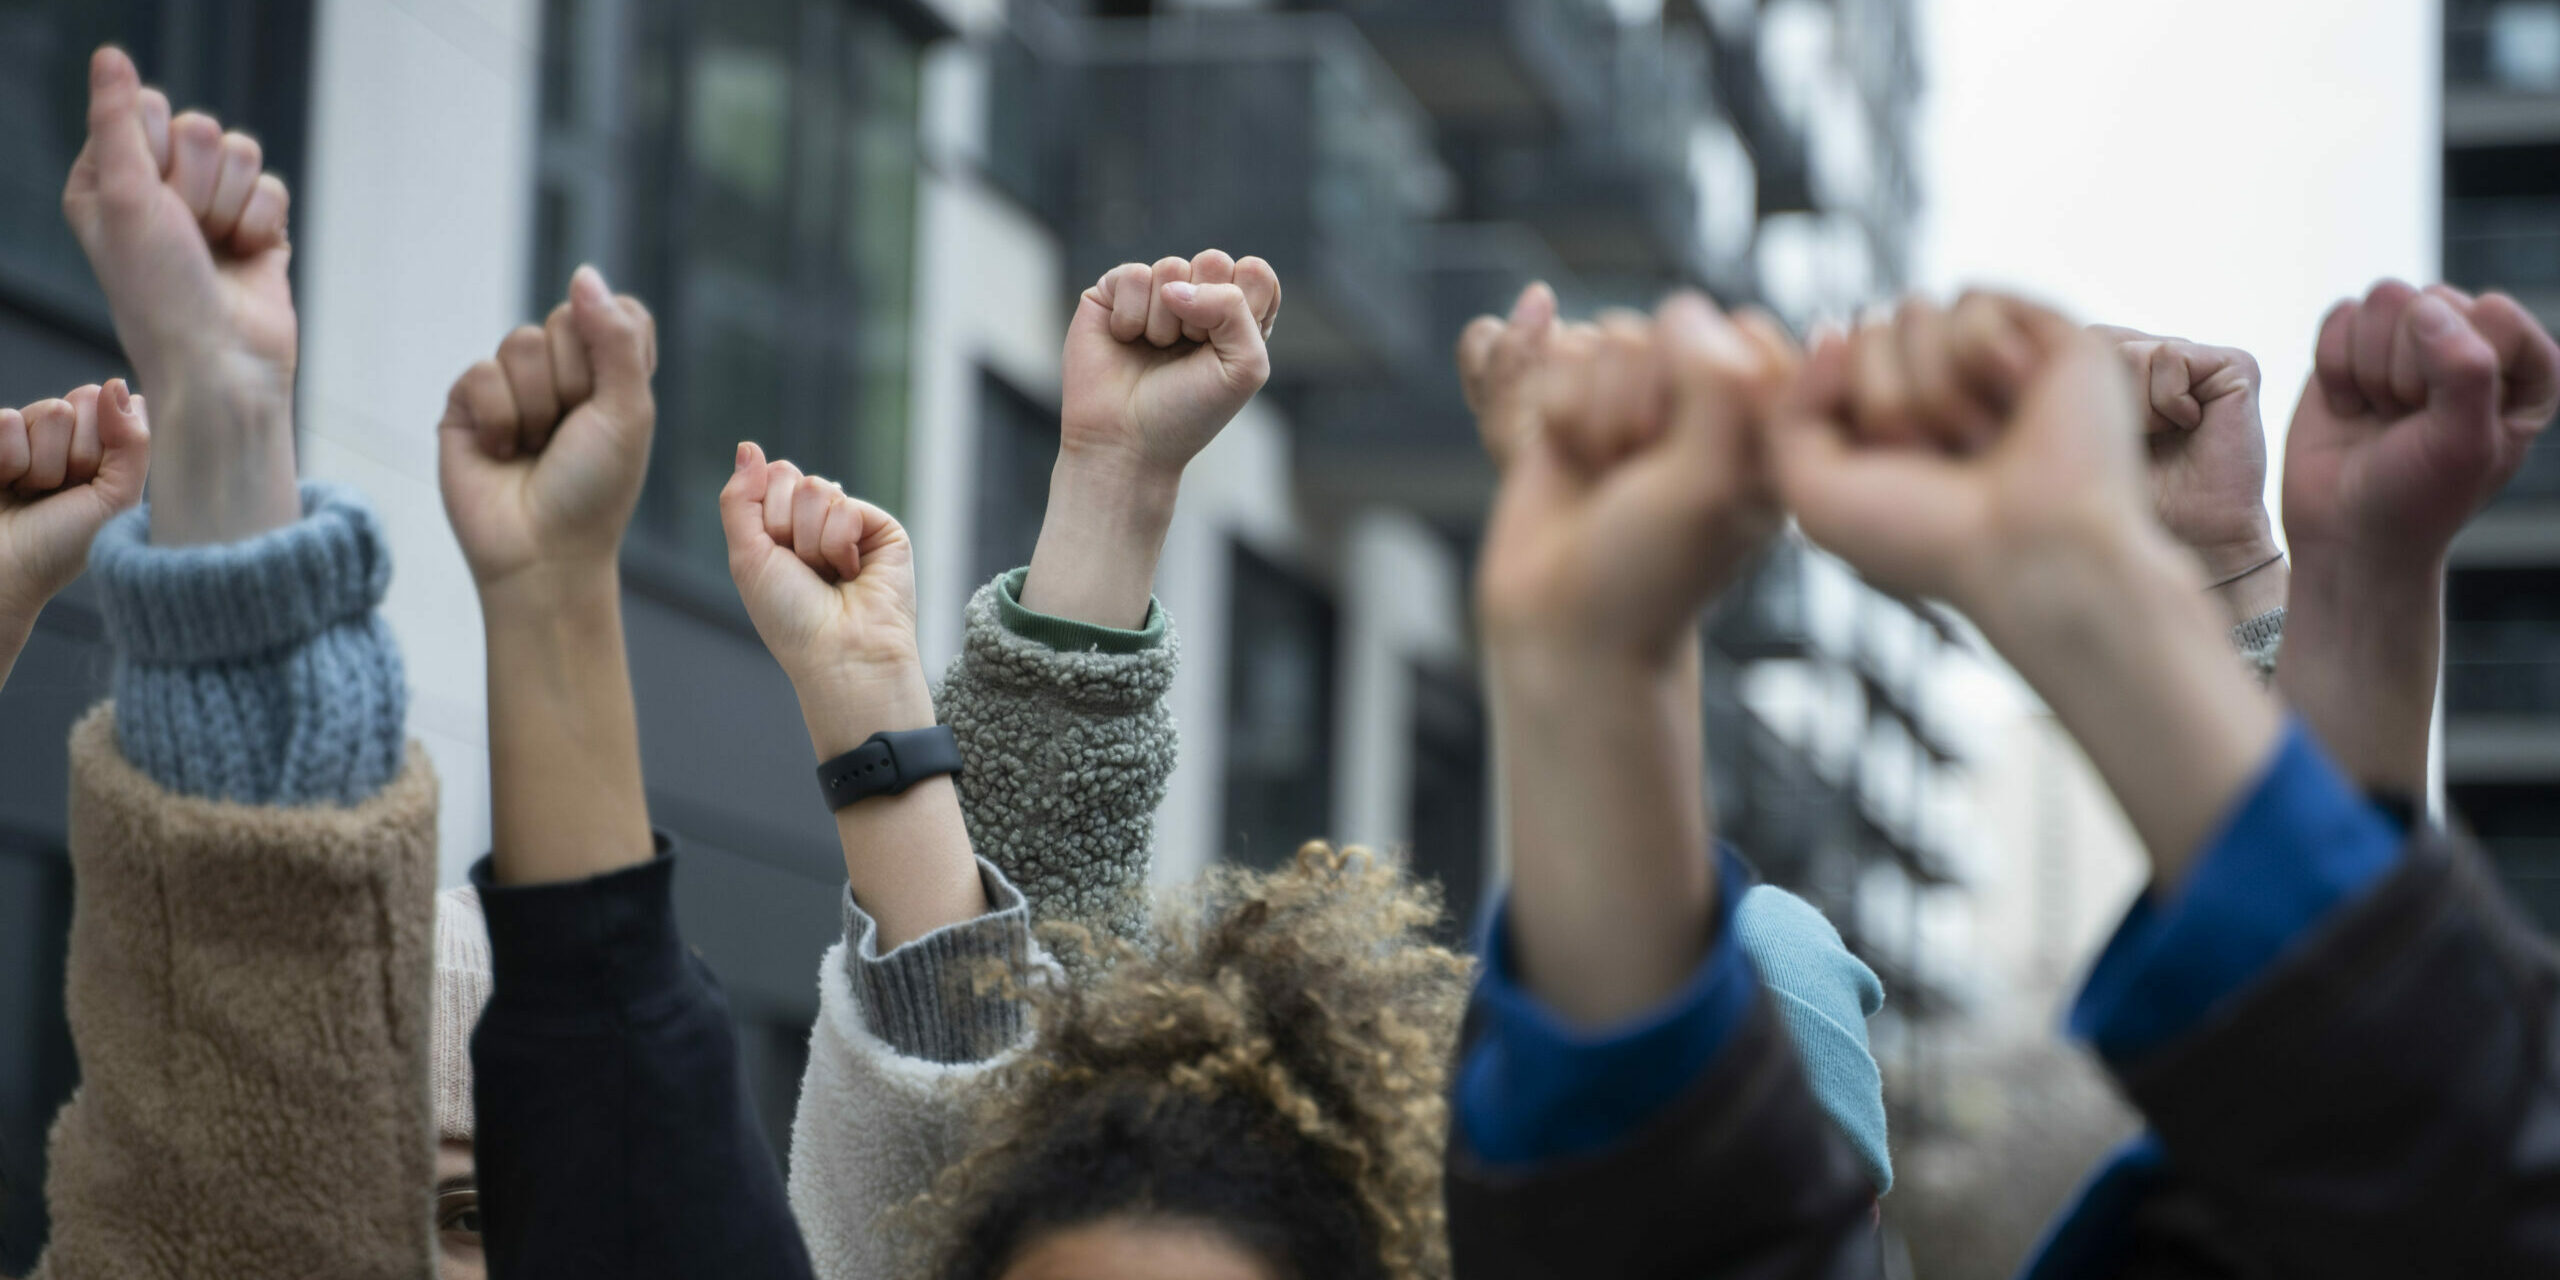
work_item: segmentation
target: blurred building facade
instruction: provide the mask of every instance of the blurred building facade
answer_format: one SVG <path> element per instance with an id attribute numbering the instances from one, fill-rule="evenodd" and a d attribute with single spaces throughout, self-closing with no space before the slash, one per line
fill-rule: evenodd
<path id="1" fill-rule="evenodd" d="M 1030 554 L 1055 449 L 1059 342 L 1076 292 L 1114 263 L 1219 247 L 1272 259 L 1287 287 L 1273 386 L 1192 468 L 1158 586 L 1183 635 L 1183 759 L 1162 817 L 1160 875 L 1177 880 L 1220 858 L 1268 865 L 1317 835 L 1406 851 L 1469 918 L 1498 872 L 1466 581 L 1490 485 L 1447 355 L 1460 325 L 1543 277 L 1577 310 L 1650 301 L 1681 282 L 1804 320 L 1849 309 L 1902 283 L 1916 187 L 1906 121 L 1918 84 L 1910 0 L 1162 0 L 23 0 L 0 23 L 0 400 L 18 404 L 120 371 L 111 327 L 55 206 L 82 131 L 86 50 L 116 38 L 178 97 L 254 129 L 294 186 L 304 347 L 299 435 L 308 474 L 361 486 L 381 509 L 399 567 L 385 611 L 406 649 L 414 733 L 440 768 L 446 880 L 484 851 L 488 812 L 481 642 L 469 582 L 437 499 L 433 433 L 450 379 L 557 298 L 582 260 L 649 300 L 662 321 L 661 430 L 625 573 L 652 817 L 684 842 L 678 893 L 688 933 L 728 985 L 769 1123 L 786 1124 L 814 1002 L 810 966 L 836 932 L 840 863 L 789 687 L 757 642 L 724 574 L 713 501 L 736 441 L 750 438 L 898 511 L 917 542 L 928 661 L 948 661 L 970 590 Z M 1888 978 L 1896 1023 L 1880 1032 L 1907 1114 L 1925 1115 L 1926 1045 L 1910 1020 L 1964 994 L 1923 942 L 1932 900 L 1967 876 L 1962 753 L 1924 697 L 1939 664 L 1964 661 L 1949 629 L 1866 590 L 1832 560 L 1790 543 L 1713 619 L 1708 706 L 1723 833 L 1823 906 Z M 0 704 L 0 1136 L 8 1189 L 0 1268 L 33 1251 L 43 1122 L 74 1080 L 58 1002 L 71 887 L 64 855 L 62 733 L 108 678 L 95 609 L 78 589 L 50 610 Z"/>
<path id="2" fill-rule="evenodd" d="M 2449 808 L 2480 835 L 2518 896 L 2547 929 L 2560 930 L 2560 445 L 2546 433 L 2504 495 L 2456 542 L 2450 575 L 2444 702 L 2443 767 Z M 2449 0 L 2445 7 L 2444 275 L 2457 286 L 2507 289 L 2532 309 L 2546 326 L 2560 327 L 2560 0 Z"/>

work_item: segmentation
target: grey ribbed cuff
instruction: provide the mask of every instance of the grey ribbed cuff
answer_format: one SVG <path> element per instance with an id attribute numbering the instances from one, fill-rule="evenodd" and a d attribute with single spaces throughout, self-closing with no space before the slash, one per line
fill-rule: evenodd
<path id="1" fill-rule="evenodd" d="M 1019 1043 L 1029 1026 L 1023 1003 L 1005 988 L 1006 979 L 1027 980 L 1032 968 L 1031 927 L 1027 901 L 994 865 L 981 858 L 976 860 L 992 910 L 985 915 L 929 933 L 881 955 L 877 922 L 855 901 L 849 886 L 844 897 L 847 969 L 868 1030 L 901 1055 L 945 1065 L 983 1061 Z"/>
<path id="2" fill-rule="evenodd" d="M 103 600 L 107 636 L 118 657 L 114 680 L 118 744 L 127 760 L 163 786 L 186 795 L 251 804 L 356 804 L 378 791 L 401 769 L 407 690 L 396 641 L 374 610 L 389 584 L 390 560 L 377 521 L 358 493 L 333 486 L 308 482 L 301 488 L 305 518 L 285 528 L 234 544 L 177 548 L 149 546 L 147 506 L 117 518 L 97 538 L 91 570 Z"/>
<path id="3" fill-rule="evenodd" d="M 2244 660 L 2258 676 L 2262 685 L 2272 680 L 2281 648 L 2286 609 L 2280 606 L 2240 624 L 2231 631 L 2232 640 Z"/>
<path id="4" fill-rule="evenodd" d="M 126 660 L 157 664 L 194 664 L 237 661 L 269 655 L 366 616 L 381 601 L 390 580 L 390 558 L 375 517 L 359 493 L 336 486 L 310 481 L 301 485 L 302 521 L 238 543 L 171 548 L 148 545 L 148 503 L 109 523 L 96 540 L 92 560 L 111 640 Z"/>

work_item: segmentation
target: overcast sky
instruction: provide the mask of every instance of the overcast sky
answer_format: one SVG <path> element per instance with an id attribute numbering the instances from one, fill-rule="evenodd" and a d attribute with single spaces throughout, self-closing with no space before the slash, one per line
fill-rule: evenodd
<path id="1" fill-rule="evenodd" d="M 2430 279 L 2437 269 L 2439 16 L 2433 0 L 1921 0 L 1927 85 L 1917 134 L 1926 189 L 1918 259 L 1919 284 L 1942 291 L 1971 281 L 2011 284 L 2063 305 L 2084 320 L 2103 320 L 2248 348 L 2266 372 L 2266 414 L 2275 450 L 2307 372 L 2317 320 L 2331 302 L 2386 275 Z"/>

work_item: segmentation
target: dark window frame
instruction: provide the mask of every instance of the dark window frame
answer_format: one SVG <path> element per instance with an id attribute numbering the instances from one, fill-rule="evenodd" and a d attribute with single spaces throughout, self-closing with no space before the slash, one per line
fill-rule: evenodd
<path id="1" fill-rule="evenodd" d="M 921 72 L 929 41 L 951 33 L 928 8 L 908 0 L 771 0 L 764 14 L 790 27 L 779 196 L 764 211 L 788 223 L 780 268 L 760 276 L 717 259 L 703 173 L 687 130 L 703 128 L 700 53 L 714 0 L 546 0 L 543 17 L 544 96 L 536 148 L 533 247 L 526 313 L 537 317 L 556 304 L 575 263 L 593 260 L 623 289 L 648 300 L 661 322 L 660 424 L 650 478 L 623 557 L 631 585 L 694 616 L 746 633 L 751 627 L 711 547 L 717 524 L 710 505 L 730 442 L 753 438 L 895 511 L 903 505 L 911 431 L 916 253 L 923 177 Z M 862 278 L 844 260 L 864 219 L 855 170 L 878 153 L 854 151 L 885 136 L 865 133 L 878 103 L 861 100 L 865 56 L 886 50 L 906 72 L 904 98 L 889 122 L 897 191 L 896 249 L 875 254 Z M 770 379 L 747 377 L 776 395 L 770 410 L 735 421 L 693 405 L 712 394 L 703 367 L 718 349 L 770 365 Z"/>

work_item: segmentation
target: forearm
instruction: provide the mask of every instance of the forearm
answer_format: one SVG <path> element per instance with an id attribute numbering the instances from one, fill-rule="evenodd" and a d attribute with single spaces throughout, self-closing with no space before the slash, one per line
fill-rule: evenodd
<path id="1" fill-rule="evenodd" d="M 183 546 L 237 542 L 293 523 L 301 514 L 297 487 L 293 413 L 289 396 L 267 391 L 264 378 L 207 379 L 201 392 L 183 381 L 166 392 L 152 387 L 156 423 L 154 471 L 178 481 L 153 485 L 149 538 L 155 546 Z"/>
<path id="2" fill-rule="evenodd" d="M 487 639 L 494 870 L 500 884 L 527 885 L 583 880 L 646 862 L 654 856 L 622 628 L 618 574 L 607 564 L 583 572 L 484 586 L 481 599 Z"/>
<path id="3" fill-rule="evenodd" d="M 1589 1027 L 1623 1021 L 1661 1003 L 1688 981 L 1712 942 L 1716 881 L 1707 846 L 1710 829 L 1692 659 L 1654 670 L 1617 662 L 1578 662 L 1497 647 L 1492 657 L 1498 747 L 1513 865 L 1510 919 L 1518 940 L 1520 973 L 1531 993 L 1568 1020 Z"/>
<path id="4" fill-rule="evenodd" d="M 2445 568 L 2441 559 L 2402 570 L 2360 570 L 2315 553 L 2297 575 L 2276 682 L 2350 778 L 2363 786 L 2416 797 L 2427 793 L 2429 749 L 2443 633 Z"/>
<path id="5" fill-rule="evenodd" d="M 1181 473 L 1162 474 L 1135 463 L 1110 462 L 1063 451 L 1053 472 L 1049 501 L 1022 594 L 1022 605 L 1037 612 L 1089 624 L 1136 631 L 1147 623 L 1154 575 L 1175 508 Z"/>
<path id="6" fill-rule="evenodd" d="M 2011 605 L 1976 611 L 1990 637 L 2080 743 L 2117 798 L 2150 853 L 2155 885 L 2176 884 L 2213 827 L 2230 809 L 2278 745 L 2283 723 L 2278 708 L 2232 661 L 2219 614 L 2173 546 L 2149 539 L 2128 539 L 2099 550 L 2064 573 L 2011 585 Z"/>
<path id="7" fill-rule="evenodd" d="M 990 908 L 965 824 L 954 779 L 944 775 L 919 782 L 901 794 L 873 796 L 835 811 L 850 892 L 877 924 L 883 953 L 939 929 L 983 916 Z M 823 763 L 856 748 L 875 733 L 921 729 L 937 723 L 920 662 L 887 672 L 844 676 L 823 687 L 800 688 L 803 711 L 817 760 Z"/>

